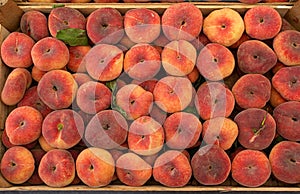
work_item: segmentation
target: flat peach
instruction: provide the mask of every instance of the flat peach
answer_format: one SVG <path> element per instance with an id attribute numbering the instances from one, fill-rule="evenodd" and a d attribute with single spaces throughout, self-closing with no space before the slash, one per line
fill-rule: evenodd
<path id="1" fill-rule="evenodd" d="M 114 110 L 103 110 L 94 115 L 91 119 L 86 127 L 85 132 L 85 140 L 89 145 L 105 149 L 112 149 L 116 148 L 125 142 L 127 138 L 128 125 L 126 119 L 118 112 Z"/>
<path id="2" fill-rule="evenodd" d="M 32 153 L 27 149 L 21 146 L 15 146 L 13 147 L 8 149 L 4 154 L 1 160 L 1 167 L 0 165 L 1 172 L 4 178 L 11 183 L 16 184 L 21 184 L 27 181 L 32 175 L 34 171 L 35 167 L 35 162 Z"/>
<path id="3" fill-rule="evenodd" d="M 175 112 L 184 110 L 190 103 L 192 99 L 192 88 L 193 88 L 191 83 L 188 79 L 184 77 L 166 76 L 159 80 L 156 85 L 153 92 L 154 98 L 155 103 L 164 111 L 169 113 L 173 113 Z"/>
<path id="4" fill-rule="evenodd" d="M 73 180 L 75 176 L 75 162 L 70 152 L 66 150 L 62 149 L 54 149 L 49 151 L 42 157 L 38 169 L 38 173 L 40 177 L 47 186 L 59 188 L 60 187 L 64 187 L 70 184 Z"/>
<path id="5" fill-rule="evenodd" d="M 205 146 L 200 148 L 194 155 L 191 161 L 191 165 L 193 170 L 193 174 L 196 180 L 200 183 L 206 185 L 217 185 L 222 183 L 226 180 L 230 173 L 231 166 L 231 162 L 229 157 L 225 151 L 221 148 L 219 146 L 213 145 L 207 145 Z"/>
<path id="6" fill-rule="evenodd" d="M 204 19 L 203 24 L 203 32 L 208 38 L 211 42 L 217 43 L 221 44 L 225 46 L 230 46 L 237 42 L 241 37 L 244 31 L 244 22 L 240 14 L 236 11 L 230 8 L 222 8 L 224 9 L 215 10 L 209 13 L 209 15 Z"/>
<path id="7" fill-rule="evenodd" d="M 170 40 L 179 40 L 181 39 L 190 41 L 196 38 L 200 33 L 202 28 L 203 16 L 201 10 L 191 3 L 187 2 L 183 2 L 172 5 L 165 10 L 162 16 L 162 22 L 161 22 L 164 35 Z"/>
<path id="8" fill-rule="evenodd" d="M 251 37 L 255 39 L 262 40 L 270 39 L 275 37 L 279 32 L 281 28 L 282 23 L 282 19 L 279 13 L 274 8 L 266 6 L 258 6 L 251 8 L 246 12 L 244 17 L 245 29 L 246 33 Z"/>
<path id="9" fill-rule="evenodd" d="M 23 33 L 19 32 L 12 32 L 4 39 L 1 45 L 1 58 L 6 65 L 13 68 L 20 67 L 26 68 L 32 65 L 33 62 L 30 54 L 31 50 L 35 43 L 33 39 L 29 36 Z"/>
<path id="10" fill-rule="evenodd" d="M 195 65 L 197 56 L 197 52 L 193 45 L 187 41 L 183 40 L 175 40 L 173 41 L 172 41 L 166 45 L 164 47 L 161 54 L 162 62 L 162 64 L 165 70 L 169 75 L 176 76 L 183 76 L 189 74 L 193 69 Z"/>
<path id="11" fill-rule="evenodd" d="M 293 67 L 284 67 L 277 71 L 273 77 L 272 78 L 272 84 L 274 88 L 284 99 L 289 100 L 299 101 L 300 99 L 300 76 L 299 74 L 300 70 L 300 66 L 295 66 Z"/>
<path id="12" fill-rule="evenodd" d="M 290 66 L 295 66 L 299 65 L 300 61 L 299 53 L 300 51 L 300 32 L 295 30 L 287 30 L 282 32 L 281 32 L 274 38 L 273 42 L 273 46 L 274 50 L 277 55 L 278 59 L 285 65 Z"/>
<path id="13" fill-rule="evenodd" d="M 121 49 L 113 45 L 105 44 L 99 44 L 95 46 L 94 46 L 85 56 L 82 61 L 81 65 L 85 66 L 89 75 L 94 79 L 96 80 L 103 81 L 110 81 L 119 77 L 122 71 L 123 67 L 123 57 L 124 55 Z"/>
<path id="14" fill-rule="evenodd" d="M 196 65 L 201 75 L 208 80 L 213 81 L 217 81 L 222 80 L 227 77 L 230 76 L 234 69 L 235 65 L 235 60 L 233 55 L 231 51 L 223 45 L 215 43 L 209 43 L 201 50 L 197 58 L 197 62 Z"/>
<path id="15" fill-rule="evenodd" d="M 6 129 L 7 135 L 11 143 L 15 145 L 25 145 L 30 143 L 38 139 L 41 134 L 41 130 L 43 118 L 40 112 L 34 108 L 29 106 L 23 106 L 21 107 L 15 108 L 8 116 L 5 122 Z"/>
<path id="16" fill-rule="evenodd" d="M 269 160 L 266 155 L 262 152 L 261 151 L 253 150 L 246 149 L 239 152 L 234 158 L 232 162 L 232 166 L 231 173 L 232 177 L 235 181 L 241 185 L 248 187 L 258 187 L 264 184 L 269 178 L 271 174 L 271 166 Z M 255 176 L 255 178 L 252 177 Z"/>

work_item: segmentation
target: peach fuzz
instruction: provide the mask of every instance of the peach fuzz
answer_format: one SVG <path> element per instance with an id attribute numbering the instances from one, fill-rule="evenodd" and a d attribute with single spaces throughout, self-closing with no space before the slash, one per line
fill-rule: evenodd
<path id="1" fill-rule="evenodd" d="M 160 54 L 157 50 L 157 49 L 150 45 L 151 44 L 139 43 L 130 48 L 126 53 L 124 59 L 124 71 L 132 78 L 136 80 L 143 81 L 150 79 L 151 79 L 159 72 L 161 65 L 161 59 Z"/>
<path id="2" fill-rule="evenodd" d="M 118 112 L 114 110 L 103 110 L 94 115 L 89 122 L 85 129 L 85 140 L 89 145 L 105 149 L 113 149 L 118 147 L 123 144 L 126 140 L 127 139 L 128 125 L 126 119 Z"/>
<path id="3" fill-rule="evenodd" d="M 258 187 L 263 185 L 269 178 L 271 174 L 271 166 L 269 160 L 265 154 L 263 152 L 255 150 L 246 149 L 239 152 L 234 158 L 232 162 L 232 166 L 231 173 L 232 177 L 237 183 L 246 187 Z M 254 175 L 257 178 L 253 178 Z"/>
<path id="4" fill-rule="evenodd" d="M 119 42 L 122 38 L 124 34 L 124 30 L 123 17 L 120 12 L 116 9 L 112 8 L 100 8 L 95 10 L 87 17 L 87 21 L 86 26 L 87 34 L 91 41 L 95 44 L 104 43 L 111 44 L 115 44 Z"/>
<path id="5" fill-rule="evenodd" d="M 264 40 L 274 38 L 280 31 L 282 24 L 282 18 L 278 12 L 274 8 L 266 6 L 256 6 L 252 8 L 251 8 L 246 12 L 244 16 L 245 32 L 252 38 L 260 40 Z"/>
<path id="6" fill-rule="evenodd" d="M 194 154 L 192 158 L 191 163 L 193 174 L 196 180 L 200 183 L 204 185 L 218 185 L 222 183 L 226 180 L 230 173 L 231 167 L 231 162 L 229 157 L 225 151 L 221 148 L 219 146 L 213 145 L 206 145 L 202 147 Z"/>
<path id="7" fill-rule="evenodd" d="M 49 36 L 48 25 L 48 21 L 46 15 L 40 11 L 36 10 L 32 10 L 25 12 L 22 16 L 20 22 L 20 28 L 22 32 L 28 35 L 36 41 Z"/>
<path id="8" fill-rule="evenodd" d="M 75 98 L 76 93 L 78 88 L 78 86 L 71 73 L 68 72 L 63 70 L 53 70 L 46 73 L 39 82 L 37 86 L 37 88 L 38 94 L 41 100 L 50 108 L 54 110 L 66 108 L 68 108 L 72 103 Z"/>
<path id="9" fill-rule="evenodd" d="M 81 12 L 76 9 L 68 7 L 56 7 L 50 11 L 50 13 L 48 17 L 48 26 L 51 36 L 56 37 L 59 30 L 62 30 L 70 28 L 75 28 L 85 30 L 86 28 L 86 19 L 84 15 Z"/>
<path id="10" fill-rule="evenodd" d="M 4 154 L 1 160 L 1 165 L 0 167 L 1 173 L 5 179 L 11 183 L 16 184 L 21 184 L 26 182 L 32 175 L 34 171 L 35 167 L 35 163 L 34 158 L 32 154 L 29 150 L 24 147 L 20 146 L 15 146 L 13 147 L 8 149 Z"/>
<path id="11" fill-rule="evenodd" d="M 181 40 L 181 39 L 185 40 L 190 41 L 196 38 L 200 33 L 202 28 L 203 16 L 201 10 L 194 5 L 194 4 L 187 2 L 180 2 L 182 3 L 177 3 L 172 5 L 165 10 L 161 18 L 162 30 L 165 36 L 170 40 Z"/>
<path id="12" fill-rule="evenodd" d="M 113 45 L 105 44 L 99 44 L 93 47 L 92 47 L 90 51 L 86 54 L 82 61 L 81 65 L 85 66 L 88 73 L 93 79 L 101 81 L 110 81 L 115 79 L 119 77 L 123 69 L 123 61 L 124 55 L 122 50 L 117 47 Z"/>
<path id="13" fill-rule="evenodd" d="M 213 81 L 217 81 L 222 80 L 227 77 L 230 76 L 233 71 L 235 67 L 235 61 L 234 57 L 232 53 L 229 49 L 222 45 L 217 43 L 209 43 L 201 50 L 197 58 L 197 60 L 196 65 L 201 75 L 208 80 Z"/>
<path id="14" fill-rule="evenodd" d="M 128 146 L 130 150 L 140 155 L 146 156 L 155 154 L 159 152 L 162 148 L 164 143 L 164 132 L 163 127 L 159 123 L 149 116 L 143 116 L 138 118 L 132 122 L 129 128 L 127 142 L 128 142 Z"/>
<path id="15" fill-rule="evenodd" d="M 14 68 L 20 67 L 25 68 L 30 67 L 33 63 L 30 52 L 35 43 L 35 41 L 29 36 L 23 33 L 19 32 L 12 32 L 4 39 L 1 45 L 1 58 L 4 63 L 8 66 Z"/>
<path id="16" fill-rule="evenodd" d="M 126 33 L 130 40 L 136 43 L 150 43 L 154 41 L 160 34 L 161 30 L 161 26 L 160 17 L 157 12 L 153 10 L 145 8 L 137 8 L 133 9 L 127 10 L 124 16 L 124 28 Z M 147 32 L 146 34 L 144 33 Z"/>
<path id="17" fill-rule="evenodd" d="M 46 37 L 42 39 L 35 43 L 31 50 L 31 55 L 33 63 L 39 70 L 44 71 L 48 71 L 56 69 L 60 69 L 66 66 L 69 60 L 69 51 L 65 43 L 55 38 L 51 37 Z"/>
<path id="18" fill-rule="evenodd" d="M 15 68 L 10 72 L 5 81 L 3 88 L 1 92 L 1 99 L 3 103 L 10 106 L 15 105 L 21 101 L 24 96 L 27 89 L 30 85 L 31 85 L 32 81 L 30 73 L 27 69 L 23 68 Z"/>
<path id="19" fill-rule="evenodd" d="M 221 44 L 225 46 L 230 46 L 237 42 L 241 37 L 244 31 L 244 22 L 240 14 L 236 11 L 230 8 L 224 8 L 210 12 L 208 16 L 204 18 L 203 25 L 203 32 L 208 38 L 211 42 L 217 43 Z"/>
<path id="20" fill-rule="evenodd" d="M 184 76 L 190 73 L 193 69 L 195 65 L 197 56 L 197 52 L 193 45 L 187 41 L 183 40 L 176 40 L 172 41 L 166 45 L 164 47 L 161 54 L 162 66 L 163 64 L 164 69 L 167 73 L 167 74 L 175 76 Z"/>
<path id="21" fill-rule="evenodd" d="M 76 73 L 82 72 L 86 72 L 86 69 L 84 65 L 81 65 L 81 63 L 85 55 L 90 51 L 91 47 L 92 46 L 70 46 L 69 49 L 69 55 L 70 57 L 66 67 L 71 71 Z"/>
<path id="22" fill-rule="evenodd" d="M 116 103 L 122 110 L 126 112 L 126 115 L 127 119 L 133 120 L 145 115 L 148 115 L 151 110 L 153 101 L 153 96 L 151 92 L 144 90 L 141 86 L 134 84 L 128 84 L 119 89 L 116 94 Z"/>
<path id="23" fill-rule="evenodd" d="M 239 129 L 238 142 L 245 148 L 256 150 L 263 150 L 269 147 L 273 141 L 275 137 L 276 133 L 276 123 L 272 115 L 266 111 L 262 109 L 254 108 L 249 108 L 240 112 L 235 116 L 234 120 L 237 124 Z"/>
<path id="24" fill-rule="evenodd" d="M 10 142 L 15 145 L 25 145 L 31 143 L 39 138 L 41 134 L 41 129 L 43 118 L 40 112 L 34 108 L 33 108 L 29 106 L 24 106 L 16 108 L 11 112 L 10 112 L 5 122 L 6 129 L 7 135 L 9 139 Z"/>
<path id="25" fill-rule="evenodd" d="M 237 125 L 234 121 L 229 118 L 223 117 L 217 117 L 212 119 L 206 120 L 203 124 L 203 130 L 202 134 L 203 140 L 204 141 L 208 144 L 215 144 L 222 148 L 222 149 L 226 150 L 230 149 L 238 136 L 239 130 Z"/>
<path id="26" fill-rule="evenodd" d="M 234 108 L 235 104 L 235 100 L 232 92 L 221 83 L 217 82 L 203 82 L 205 83 L 201 84 L 197 91 L 194 101 L 197 112 L 199 115 L 203 120 L 207 120 L 211 118 L 220 117 L 229 117 L 231 114 Z"/>
<path id="27" fill-rule="evenodd" d="M 143 159 L 141 157 L 134 153 L 125 153 L 118 158 L 116 162 L 116 170 L 117 176 L 121 182 L 129 186 L 135 186 L 135 187 L 144 185 L 151 177 L 152 175 L 152 167 Z"/>
<path id="28" fill-rule="evenodd" d="M 236 102 L 240 107 L 244 109 L 251 108 L 260 108 L 264 107 L 269 100 L 270 99 L 271 89 L 271 83 L 268 78 L 260 74 L 246 74 L 239 78 L 233 86 L 232 88 L 232 92 L 235 98 Z"/>
<path id="29" fill-rule="evenodd" d="M 289 101 L 281 104 L 276 107 L 273 111 L 273 116 L 276 122 L 277 132 L 284 138 L 288 140 L 294 141 L 298 141 L 300 140 L 300 136 L 299 132 L 300 128 L 300 102 L 296 101 Z"/>
<path id="30" fill-rule="evenodd" d="M 3 144 L 6 148 L 10 148 L 12 147 L 17 145 L 12 144 L 9 139 L 6 132 L 6 129 L 4 129 L 2 133 L 1 138 L 2 146 Z M 35 146 L 36 148 L 37 142 L 38 141 L 34 141 L 28 144 L 22 145 L 24 147 L 30 150 L 34 148 Z"/>
<path id="31" fill-rule="evenodd" d="M 80 86 L 77 91 L 76 97 L 76 101 L 79 108 L 83 111 L 89 114 L 94 114 L 98 112 L 106 109 L 110 107 L 111 104 L 112 94 L 111 90 L 108 87 L 103 84 L 99 82 L 92 81 L 88 81 Z"/>
<path id="32" fill-rule="evenodd" d="M 282 141 L 275 145 L 272 149 L 269 155 L 269 158 L 272 169 L 272 174 L 279 180 L 289 184 L 295 184 L 300 183 L 300 167 L 299 169 L 300 163 L 300 158 L 299 154 L 300 150 L 300 144 L 296 142 L 290 141 Z"/>
<path id="33" fill-rule="evenodd" d="M 194 114 L 185 112 L 176 112 L 167 117 L 163 125 L 163 126 L 165 133 L 165 141 L 167 146 L 172 149 L 179 149 L 179 150 L 193 147 L 197 142 L 199 138 L 202 131 L 202 125 L 200 121 Z"/>
<path id="34" fill-rule="evenodd" d="M 113 158 L 111 154 L 106 150 L 99 148 L 93 147 L 89 147 L 80 152 L 76 160 L 76 169 L 78 177 L 80 178 L 82 182 L 90 187 L 102 187 L 108 185 L 112 180 L 113 176 L 115 172 L 115 163 Z"/>
<path id="35" fill-rule="evenodd" d="M 174 150 L 168 150 L 159 155 L 155 161 L 153 168 L 153 176 L 156 181 L 165 186 L 170 187 L 181 187 L 186 186 L 192 176 L 192 169 L 190 163 L 188 159 L 182 152 Z"/>
<path id="36" fill-rule="evenodd" d="M 284 99 L 292 101 L 299 101 L 300 99 L 300 66 L 295 66 L 291 67 L 284 67 L 277 71 L 273 77 L 272 78 L 272 85 L 274 88 Z"/>
<path id="37" fill-rule="evenodd" d="M 184 77 L 166 76 L 159 80 L 156 85 L 153 92 L 154 100 L 157 106 L 163 110 L 164 111 L 170 113 L 172 113 L 184 110 L 190 103 L 192 100 L 192 88 L 193 88 L 191 83 L 188 79 Z"/>
<path id="38" fill-rule="evenodd" d="M 77 144 L 78 144 L 82 137 L 84 132 L 84 124 L 83 120 L 80 115 L 76 112 L 70 109 L 64 109 L 62 110 L 57 110 L 53 111 L 47 115 L 44 119 L 42 126 L 42 134 L 48 144 L 52 147 L 62 149 L 67 149 L 71 148 Z"/>
<path id="39" fill-rule="evenodd" d="M 70 184 L 73 180 L 75 176 L 75 162 L 70 152 L 66 150 L 62 149 L 54 149 L 49 151 L 42 157 L 38 169 L 38 173 L 40 177 L 45 184 L 50 187 L 55 187 L 57 188 L 64 187 Z"/>

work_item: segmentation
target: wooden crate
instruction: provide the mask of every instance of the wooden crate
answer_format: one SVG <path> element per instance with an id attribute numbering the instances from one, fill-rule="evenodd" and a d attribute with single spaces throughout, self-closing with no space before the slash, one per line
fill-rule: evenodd
<path id="1" fill-rule="evenodd" d="M 149 184 L 139 187 L 132 187 L 124 185 L 119 182 L 115 182 L 105 187 L 95 188 L 91 188 L 85 185 L 72 185 L 61 188 L 54 188 L 43 185 L 32 186 L 30 185 L 9 185 L 3 183 L 0 175 L 0 191 L 76 191 L 120 191 L 118 192 L 127 191 L 142 191 L 146 192 L 153 191 L 182 191 L 180 192 L 189 191 L 195 192 L 214 191 L 221 192 L 238 191 L 242 192 L 246 191 L 257 192 L 271 191 L 278 192 L 300 192 L 300 185 L 290 185 L 279 182 L 272 176 L 263 186 L 255 188 L 250 188 L 239 186 L 236 182 L 229 178 L 222 184 L 218 186 L 205 186 L 201 185 L 194 180 L 191 180 L 189 185 L 179 188 L 172 188 L 163 186 L 153 181 L 149 181 Z M 153 3 L 149 4 L 141 3 L 130 4 L 118 3 L 105 4 L 97 3 L 88 4 L 76 3 L 68 3 L 64 6 L 77 9 L 86 15 L 99 8 L 106 7 L 110 7 L 118 9 L 123 15 L 128 9 L 139 8 L 147 8 L 155 10 L 160 14 L 172 4 L 168 3 Z M 226 7 L 231 8 L 242 14 L 249 9 L 257 5 L 253 5 L 238 3 L 200 2 L 194 4 L 199 8 L 200 8 L 204 16 L 211 12 L 212 10 L 219 9 Z M 45 13 L 49 13 L 53 7 L 54 4 L 44 3 L 40 3 L 18 2 L 17 5 L 25 12 L 31 10 L 39 10 Z M 290 2 L 291 3 L 265 3 L 263 4 L 274 8 L 279 12 L 282 17 L 293 7 L 294 3 Z M 0 129 L 3 130 L 6 117 L 14 107 L 12 107 L 5 105 L 0 100 Z M 0 59 L 0 92 L 2 90 L 4 83 L 11 69 L 4 65 Z M 0 45 L 5 37 L 10 33 L 7 29 L 0 25 Z M 0 142 L 0 158 L 2 157 L 4 146 Z"/>

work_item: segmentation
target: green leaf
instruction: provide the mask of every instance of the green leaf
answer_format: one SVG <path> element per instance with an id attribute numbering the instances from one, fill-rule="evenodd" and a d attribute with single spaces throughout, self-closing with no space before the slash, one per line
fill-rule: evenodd
<path id="1" fill-rule="evenodd" d="M 88 37 L 86 33 L 86 30 L 79 29 L 75 28 L 70 28 L 66 29 L 60 30 L 57 32 L 56 38 L 60 40 L 61 40 L 67 44 L 71 46 L 88 45 Z"/>
<path id="2" fill-rule="evenodd" d="M 63 4 L 54 4 L 52 7 L 52 8 L 65 7 L 65 5 Z"/>
<path id="3" fill-rule="evenodd" d="M 117 89 L 117 81 L 115 80 L 111 80 L 113 81 L 106 82 L 105 84 L 112 92 L 113 94 Z"/>

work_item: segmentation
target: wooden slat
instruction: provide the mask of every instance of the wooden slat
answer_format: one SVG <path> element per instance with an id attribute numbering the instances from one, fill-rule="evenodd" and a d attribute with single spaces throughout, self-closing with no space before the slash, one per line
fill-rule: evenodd
<path id="1" fill-rule="evenodd" d="M 155 10 L 160 14 L 162 14 L 166 8 L 173 4 L 171 3 L 136 3 L 132 4 L 128 3 L 127 4 L 121 3 L 108 3 L 110 4 L 104 3 L 65 3 L 64 6 L 74 8 L 79 10 L 86 15 L 99 8 L 108 7 L 117 8 L 123 15 L 128 9 L 141 8 L 147 8 Z M 198 2 L 193 4 L 200 8 L 203 14 L 206 15 L 212 11 L 212 10 L 219 9 L 226 7 L 234 9 L 238 11 L 239 13 L 244 14 L 246 10 L 258 5 L 264 5 L 269 6 L 275 8 L 279 12 L 281 16 L 285 15 L 287 11 L 291 9 L 294 3 L 269 3 L 255 4 L 255 5 L 231 2 L 222 2 L 224 3 L 216 2 Z M 46 13 L 49 13 L 53 9 L 53 5 L 59 5 L 56 3 L 36 3 L 25 2 L 21 3 L 17 3 L 19 7 L 25 11 L 31 10 L 33 9 L 37 9 Z"/>
<path id="2" fill-rule="evenodd" d="M 216 191 L 221 192 L 238 191 L 245 192 L 243 191 L 260 192 L 270 191 L 277 192 L 286 192 L 284 191 L 296 192 L 296 191 L 300 192 L 300 187 L 264 187 L 250 188 L 238 186 L 237 187 L 227 186 L 188 186 L 177 188 L 172 188 L 163 186 L 159 186 L 155 185 L 156 186 L 148 185 L 150 186 L 133 187 L 122 185 L 109 185 L 105 187 L 95 188 L 91 188 L 87 186 L 79 185 L 78 186 L 74 185 L 66 187 L 60 188 L 54 188 L 43 185 L 39 186 L 14 186 L 9 188 L 1 189 L 0 187 L 0 191 L 176 191 L 180 192 L 189 191 L 195 192 L 204 191 Z"/>

